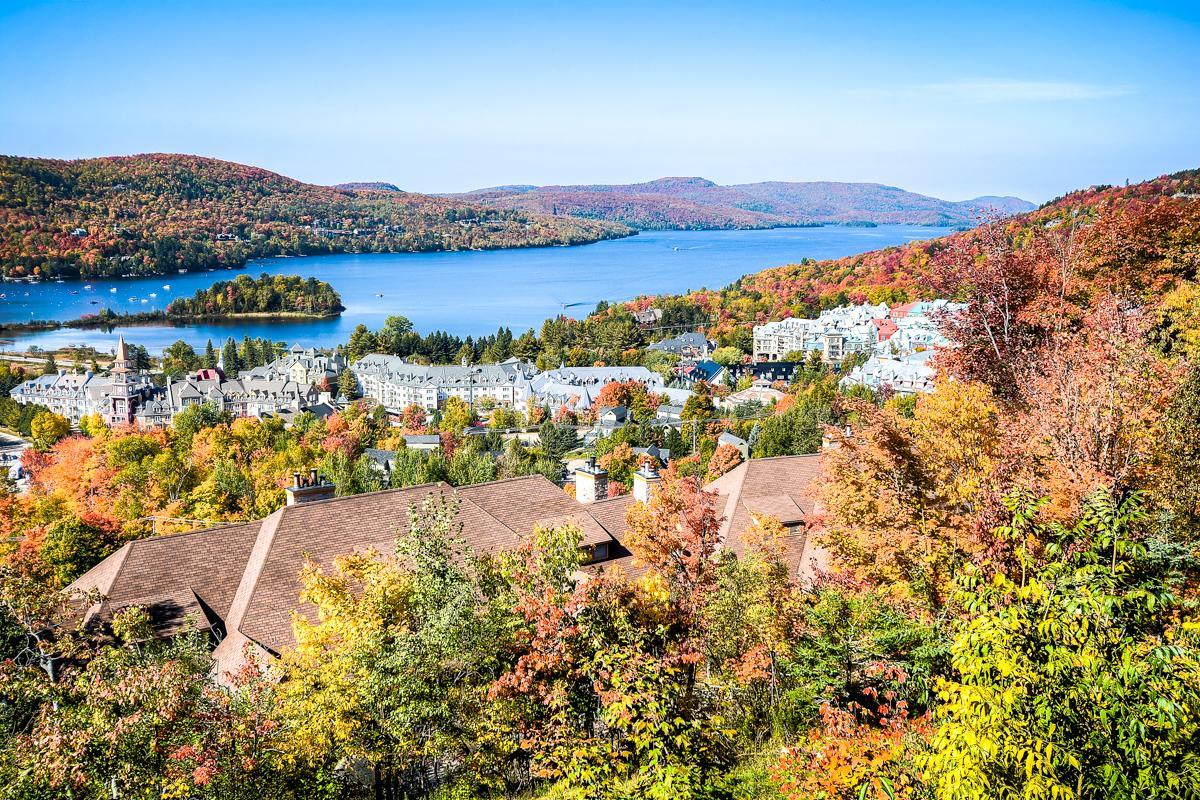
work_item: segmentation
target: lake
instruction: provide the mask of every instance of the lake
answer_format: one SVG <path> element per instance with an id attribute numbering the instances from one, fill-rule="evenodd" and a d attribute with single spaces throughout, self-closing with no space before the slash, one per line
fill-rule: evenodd
<path id="1" fill-rule="evenodd" d="M 191 273 L 145 278 L 91 280 L 89 290 L 80 282 L 0 285 L 0 321 L 71 320 L 106 307 L 125 313 L 163 309 L 172 300 L 240 274 L 295 274 L 327 281 L 338 291 L 347 310 L 337 319 L 306 321 L 235 320 L 228 323 L 140 326 L 109 331 L 68 329 L 11 335 L 0 342 L 3 349 L 54 348 L 81 343 L 111 352 L 120 333 L 156 354 L 180 338 L 200 349 L 210 337 L 218 345 L 228 337 L 255 336 L 320 348 L 345 342 L 359 323 L 378 329 L 387 315 L 404 314 L 422 334 L 438 329 L 462 336 L 490 334 L 503 324 L 518 334 L 565 310 L 571 316 L 584 317 L 599 300 L 621 301 L 642 294 L 675 293 L 698 288 L 719 288 L 748 273 L 809 258 L 835 258 L 950 233 L 948 228 L 896 225 L 871 228 L 831 227 L 725 231 L 653 231 L 622 239 L 571 247 L 428 253 L 340 255 L 266 259 L 249 263 L 243 270 Z"/>

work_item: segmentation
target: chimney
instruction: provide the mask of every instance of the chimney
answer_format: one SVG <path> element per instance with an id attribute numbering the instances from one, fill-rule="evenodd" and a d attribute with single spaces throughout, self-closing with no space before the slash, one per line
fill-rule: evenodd
<path id="1" fill-rule="evenodd" d="M 590 504 L 607 497 L 607 471 L 596 465 L 594 457 L 588 459 L 588 464 L 575 470 L 576 500 L 581 503 Z"/>
<path id="2" fill-rule="evenodd" d="M 835 429 L 831 426 L 826 426 L 823 432 L 822 436 L 821 451 L 837 450 L 840 446 L 840 441 L 836 438 L 834 433 Z M 849 439 L 853 434 L 853 430 L 851 424 L 846 424 L 840 432 L 842 438 Z"/>
<path id="3" fill-rule="evenodd" d="M 289 506 L 329 499 L 335 496 L 336 488 L 333 483 L 327 480 L 314 468 L 310 470 L 307 477 L 303 477 L 301 472 L 292 472 L 292 485 L 285 488 L 286 498 L 286 505 Z"/>
<path id="4" fill-rule="evenodd" d="M 633 495 L 636 501 L 643 504 L 648 504 L 653 495 L 655 488 L 661 479 L 657 471 L 649 464 L 644 464 L 633 473 Z"/>

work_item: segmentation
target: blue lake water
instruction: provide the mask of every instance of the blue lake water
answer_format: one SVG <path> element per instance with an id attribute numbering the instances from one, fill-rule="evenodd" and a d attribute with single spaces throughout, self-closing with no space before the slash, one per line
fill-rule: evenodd
<path id="1" fill-rule="evenodd" d="M 246 320 L 178 326 L 140 326 L 109 331 L 68 329 L 12 335 L 0 340 L 3 349 L 52 348 L 81 343 L 111 352 L 119 333 L 156 353 L 180 338 L 200 349 L 210 337 L 217 345 L 227 337 L 261 336 L 306 346 L 330 346 L 345 342 L 358 323 L 376 329 L 389 314 L 405 315 L 421 333 L 439 329 L 463 336 L 489 334 L 503 324 L 518 334 L 563 311 L 571 316 L 584 317 L 599 300 L 619 301 L 641 295 L 720 287 L 748 273 L 809 258 L 835 258 L 950 233 L 947 228 L 897 225 L 872 228 L 829 227 L 739 231 L 657 231 L 583 246 L 437 253 L 338 255 L 253 261 L 242 270 L 175 274 L 150 278 L 92 280 L 90 290 L 81 282 L 0 285 L 0 320 L 8 323 L 34 319 L 70 320 L 106 307 L 125 313 L 163 309 L 173 299 L 242 273 L 296 274 L 328 281 L 339 292 L 346 310 L 338 319 L 278 322 Z"/>

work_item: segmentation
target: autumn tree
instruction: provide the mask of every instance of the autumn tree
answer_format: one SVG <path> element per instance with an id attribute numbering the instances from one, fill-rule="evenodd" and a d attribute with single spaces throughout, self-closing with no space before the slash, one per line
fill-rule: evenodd
<path id="1" fill-rule="evenodd" d="M 1003 538 L 1019 537 L 1019 560 L 1014 566 L 994 564 L 966 570 L 959 584 L 967 616 L 956 623 L 951 651 L 954 672 L 941 682 L 931 748 L 924 763 L 937 798 L 985 798 L 1005 794 L 1044 798 L 1185 797 L 1200 792 L 1200 646 L 1195 633 L 1194 612 L 1183 605 L 1177 589 L 1183 569 L 1195 569 L 1190 554 L 1178 546 L 1146 536 L 1142 496 L 1135 493 L 1119 501 L 1102 491 L 1088 497 L 1078 520 L 1070 526 L 1043 523 L 1040 513 L 1044 503 L 1016 493 L 1006 500 L 1014 521 L 998 531 Z"/>
<path id="2" fill-rule="evenodd" d="M 703 489 L 697 480 L 680 476 L 673 462 L 661 475 L 660 485 L 649 503 L 631 505 L 627 517 L 629 529 L 625 543 L 636 558 L 663 581 L 677 614 L 675 622 L 679 631 L 676 656 L 686 663 L 695 664 L 701 650 L 696 626 L 707 595 L 716 579 L 716 562 L 714 557 L 721 544 L 722 517 L 717 513 L 717 494 Z"/>
<path id="3" fill-rule="evenodd" d="M 1138 486 L 1149 470 L 1153 450 L 1159 447 L 1158 423 L 1176 382 L 1169 368 L 1147 345 L 1145 335 L 1147 321 L 1142 314 L 1130 311 L 1116 296 L 1101 297 L 1075 332 L 1055 334 L 1019 394 L 1028 410 L 1017 419 L 1018 434 L 1031 455 L 1049 462 L 1043 488 L 1057 505 L 1073 512 L 1080 500 L 1099 485 L 1126 489 Z"/>
<path id="4" fill-rule="evenodd" d="M 31 422 L 30 431 L 34 446 L 41 450 L 47 450 L 70 432 L 70 421 L 60 415 L 48 411 L 44 411 L 37 414 Z"/>
<path id="5" fill-rule="evenodd" d="M 580 582 L 573 577 L 581 558 L 579 528 L 542 529 L 505 564 L 514 606 L 522 622 L 516 641 L 516 661 L 492 686 L 491 697 L 511 708 L 517 719 L 517 732 L 530 753 L 533 776 L 552 783 L 558 791 L 582 797 L 606 797 L 616 793 L 639 797 L 698 797 L 730 758 L 730 742 L 695 689 L 693 668 L 680 655 L 681 628 L 665 624 L 674 613 L 666 596 L 631 585 L 618 571 Z"/>
<path id="6" fill-rule="evenodd" d="M 849 436 L 834 432 L 834 446 L 824 457 L 825 475 L 819 492 L 828 511 L 828 524 L 822 536 L 838 562 L 861 577 L 893 585 L 900 593 L 922 598 L 934 609 L 946 601 L 955 569 L 981 548 L 979 526 L 994 501 L 1002 445 L 998 422 L 999 410 L 989 390 L 981 384 L 947 383 L 932 395 L 918 400 L 912 420 L 861 401 L 851 406 L 858 420 Z"/>
<path id="7" fill-rule="evenodd" d="M 296 646 L 283 654 L 281 698 L 290 758 L 320 770 L 348 756 L 397 771 L 406 769 L 420 775 L 425 769 L 470 764 L 481 778 L 496 768 L 489 751 L 478 746 L 484 735 L 486 687 L 496 672 L 502 631 L 480 605 L 482 591 L 463 546 L 454 502 L 432 495 L 419 507 L 413 507 L 399 531 L 394 554 L 362 553 L 340 557 L 330 569 L 309 562 L 301 576 L 301 599 L 317 607 L 317 620 L 295 619 Z"/>
<path id="8" fill-rule="evenodd" d="M 708 464 L 707 480 L 711 481 L 716 479 L 733 469 L 743 462 L 740 450 L 732 444 L 724 443 L 717 446 Z"/>

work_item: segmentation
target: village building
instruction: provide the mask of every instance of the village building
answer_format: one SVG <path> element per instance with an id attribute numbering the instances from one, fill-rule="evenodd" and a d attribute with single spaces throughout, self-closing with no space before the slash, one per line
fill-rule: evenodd
<path id="1" fill-rule="evenodd" d="M 878 329 L 873 321 L 888 317 L 889 307 L 883 303 L 876 305 L 845 306 L 822 311 L 816 319 L 791 318 L 756 326 L 753 330 L 753 353 L 755 361 L 781 361 L 790 353 L 819 353 L 823 362 L 838 365 L 848 355 L 872 350 L 878 339 Z"/>
<path id="2" fill-rule="evenodd" d="M 728 383 L 731 373 L 729 368 L 714 361 L 708 359 L 685 364 L 677 370 L 677 377 L 676 382 L 682 386 L 690 389 L 698 383 L 703 382 L 711 386 L 718 386 Z"/>
<path id="3" fill-rule="evenodd" d="M 110 426 L 134 424 L 147 428 L 170 426 L 176 413 L 192 405 L 208 403 L 238 417 L 261 417 L 288 412 L 297 413 L 318 403 L 322 397 L 314 386 L 283 377 L 278 378 L 250 377 L 228 380 L 219 368 L 202 370 L 181 380 L 167 378 L 163 386 L 155 385 L 150 376 L 138 370 L 126 344 L 120 337 L 108 376 L 98 376 L 91 373 L 73 374 L 62 371 L 52 376 L 41 376 L 18 385 L 9 393 L 18 403 L 42 405 L 78 424 L 84 415 L 97 414 Z"/>
<path id="4" fill-rule="evenodd" d="M 708 358 L 715 348 L 714 343 L 710 341 L 703 334 L 695 332 L 688 332 L 675 337 L 653 343 L 648 346 L 648 350 L 663 352 L 685 359 L 697 360 Z"/>
<path id="5" fill-rule="evenodd" d="M 327 382 L 331 386 L 335 385 L 339 376 L 348 366 L 347 358 L 339 352 L 328 354 L 320 352 L 313 348 L 303 348 L 296 343 L 283 355 L 266 365 L 239 372 L 239 378 L 275 380 L 286 379 L 302 384 L 321 386 Z"/>
<path id="6" fill-rule="evenodd" d="M 349 365 L 361 394 L 376 401 L 391 413 L 398 414 L 411 405 L 416 405 L 428 411 L 440 409 L 450 397 L 457 397 L 471 405 L 486 398 L 499 405 L 514 406 L 525 402 L 530 393 L 530 380 L 536 372 L 535 366 L 515 358 L 498 364 L 470 366 L 430 366 L 411 363 L 398 356 L 371 354 Z"/>
<path id="7" fill-rule="evenodd" d="M 903 395 L 933 392 L 935 371 L 931 363 L 935 351 L 923 350 L 902 356 L 874 355 L 848 373 L 840 380 L 839 385 L 844 389 L 856 386 L 863 386 L 874 391 L 887 390 Z"/>
<path id="8" fill-rule="evenodd" d="M 965 306 L 942 299 L 906 303 L 890 308 L 884 304 L 845 306 L 821 312 L 817 319 L 786 319 L 754 327 L 754 358 L 756 362 L 777 362 L 789 354 L 818 354 L 823 362 L 830 365 L 840 365 L 849 355 L 865 355 L 874 362 L 854 381 L 867 386 L 873 374 L 899 370 L 896 378 L 907 385 L 918 385 L 928 364 L 919 359 L 920 366 L 913 367 L 904 360 L 913 354 L 951 345 L 939 328 L 942 317 L 960 310 Z"/>
<path id="9" fill-rule="evenodd" d="M 765 380 L 756 380 L 746 389 L 736 392 L 718 400 L 718 404 L 727 410 L 734 410 L 739 407 L 751 403 L 759 403 L 765 406 L 773 405 L 781 400 L 786 396 L 785 392 L 779 390 L 772 387 L 771 383 Z"/>
<path id="10" fill-rule="evenodd" d="M 685 402 L 688 392 L 667 389 L 661 375 L 644 367 L 564 367 L 539 373 L 532 364 L 514 358 L 497 364 L 466 366 L 429 366 L 410 363 L 396 356 L 374 354 L 366 356 L 350 365 L 362 395 L 379 403 L 391 413 L 398 414 L 412 404 L 431 412 L 443 407 L 448 398 L 456 397 L 471 405 L 486 400 L 497 405 L 515 407 L 531 402 L 554 411 L 566 406 L 576 411 L 587 411 L 595 404 L 604 386 L 613 382 L 637 381 L 652 392 L 666 395 L 671 402 Z"/>

